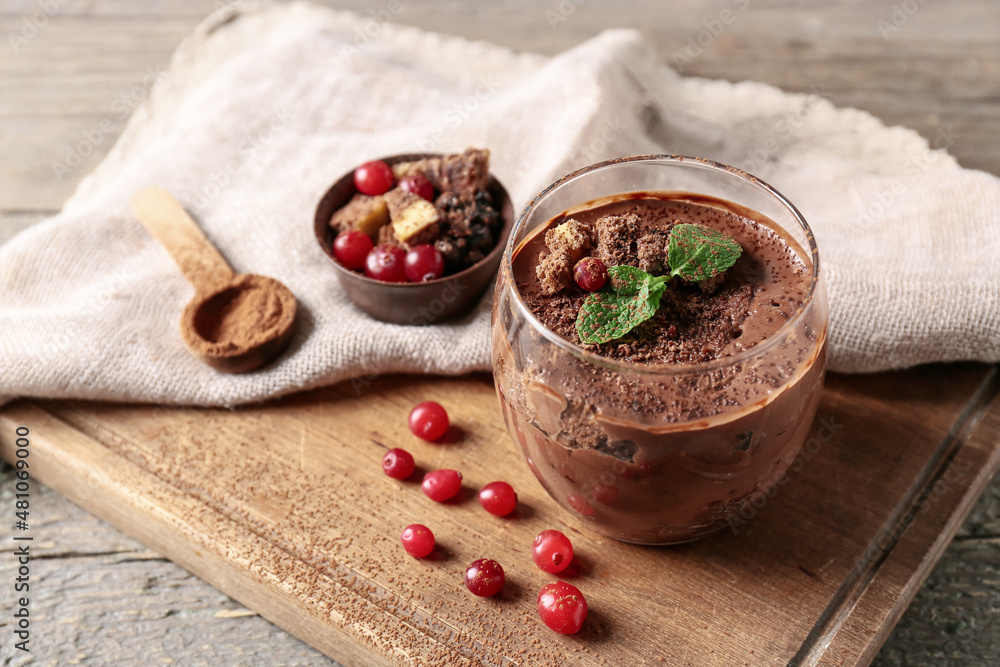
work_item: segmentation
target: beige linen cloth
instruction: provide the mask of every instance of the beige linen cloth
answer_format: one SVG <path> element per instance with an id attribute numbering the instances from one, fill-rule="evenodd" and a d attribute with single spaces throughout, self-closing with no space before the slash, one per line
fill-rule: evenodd
<path id="1" fill-rule="evenodd" d="M 383 324 L 370 319 L 346 301 L 311 231 L 316 201 L 336 177 L 373 156 L 413 151 L 449 151 L 477 145 L 492 150 L 494 172 L 508 189 L 518 212 L 542 187 L 573 169 L 614 156 L 664 152 L 707 157 L 742 167 L 768 181 L 795 202 L 813 226 L 820 248 L 831 300 L 831 368 L 842 372 L 869 372 L 943 360 L 1000 360 L 1000 178 L 960 168 L 944 149 L 955 138 L 943 133 L 932 145 L 909 129 L 887 128 L 865 112 L 834 107 L 816 94 L 788 94 L 767 85 L 684 78 L 665 65 L 635 31 L 612 30 L 556 57 L 529 55 L 404 27 L 405 15 L 358 16 L 305 4 L 265 5 L 238 4 L 213 14 L 181 47 L 102 165 L 83 182 L 62 213 L 20 234 L 0 249 L 0 396 L 78 397 L 179 404 L 232 405 L 353 378 L 392 372 L 456 374 L 489 367 L 489 296 L 462 321 L 421 328 Z M 302 304 L 300 328 L 288 352 L 268 368 L 238 377 L 218 373 L 189 356 L 178 332 L 179 313 L 193 292 L 164 250 L 143 229 L 128 206 L 130 195 L 151 184 L 164 186 L 188 208 L 236 271 L 274 276 L 290 287 Z"/>

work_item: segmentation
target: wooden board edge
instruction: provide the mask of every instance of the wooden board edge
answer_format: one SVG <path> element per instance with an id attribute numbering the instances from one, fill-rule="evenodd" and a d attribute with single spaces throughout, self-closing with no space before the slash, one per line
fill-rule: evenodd
<path id="1" fill-rule="evenodd" d="M 170 492 L 166 484 L 151 474 L 111 452 L 105 447 L 36 405 L 20 401 L 0 408 L 0 457 L 10 463 L 16 461 L 14 432 L 18 426 L 30 425 L 29 468 L 31 479 L 43 483 L 81 507 L 99 517 L 298 638 L 345 665 L 395 665 L 391 657 L 363 650 L 363 638 L 351 636 L 346 630 L 337 635 L 314 617 L 315 611 L 287 592 L 261 581 L 256 584 L 268 587 L 269 597 L 260 589 L 242 580 L 247 576 L 236 562 L 216 552 L 205 542 L 200 549 L 192 549 L 185 542 L 192 534 L 182 532 L 183 517 L 168 518 L 160 507 L 142 501 L 115 481 L 124 475 L 133 480 L 138 479 L 150 487 L 162 487 L 165 494 Z M 69 477 L 73 470 L 88 470 L 88 494 L 79 493 Z M 197 501 L 188 497 L 189 504 L 197 505 Z M 191 510 L 207 510 L 201 506 Z M 351 594 L 343 589 L 339 594 Z"/>
<path id="2" fill-rule="evenodd" d="M 826 647 L 815 661 L 804 663 L 811 665 L 869 665 L 873 660 L 949 545 L 993 477 L 1000 468 L 1000 367 L 994 366 L 977 395 L 978 405 L 971 404 L 967 422 L 957 433 L 958 443 L 948 459 L 928 482 L 917 506 L 913 518 L 888 548 L 873 577 L 852 601 L 851 609 Z"/>

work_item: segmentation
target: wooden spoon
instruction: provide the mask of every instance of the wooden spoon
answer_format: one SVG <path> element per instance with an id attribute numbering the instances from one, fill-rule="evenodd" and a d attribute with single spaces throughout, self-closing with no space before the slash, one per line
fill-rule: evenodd
<path id="1" fill-rule="evenodd" d="M 296 299 L 287 287 L 273 278 L 252 274 L 236 274 L 177 201 L 164 188 L 152 187 L 133 195 L 131 203 L 143 225 L 170 254 L 196 292 L 183 311 L 180 323 L 182 338 L 191 353 L 206 364 L 224 372 L 241 373 L 258 368 L 285 350 L 292 337 L 297 309 Z"/>

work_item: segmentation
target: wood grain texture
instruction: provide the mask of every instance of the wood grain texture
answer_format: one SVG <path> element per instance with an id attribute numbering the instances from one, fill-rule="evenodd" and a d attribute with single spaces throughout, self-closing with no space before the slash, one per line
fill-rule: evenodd
<path id="1" fill-rule="evenodd" d="M 782 488 L 749 523 L 700 542 L 667 549 L 632 547 L 598 536 L 554 506 L 527 469 L 503 428 L 489 378 L 382 378 L 364 387 L 349 383 L 239 410 L 191 410 L 69 402 L 17 402 L 0 412 L 0 452 L 11 461 L 14 426 L 32 425 L 32 471 L 42 480 L 324 652 L 348 664 L 582 664 L 768 665 L 792 662 L 821 619 L 844 608 L 849 624 L 867 600 L 883 616 L 897 598 L 862 591 L 861 604 L 842 596 L 867 561 L 881 563 L 880 532 L 904 516 L 913 479 L 925 486 L 939 468 L 934 458 L 974 389 L 989 375 L 982 365 L 966 365 L 860 378 L 832 377 L 820 407 L 814 437 Z M 542 628 L 534 612 L 535 591 L 550 578 L 530 563 L 529 545 L 536 532 L 554 526 L 571 533 L 580 559 L 574 582 L 587 594 L 592 612 L 580 636 L 564 638 Z M 415 482 L 395 482 L 382 474 L 379 459 L 392 446 L 407 446 L 423 469 L 450 467 L 462 470 L 466 487 L 458 502 L 437 505 L 421 495 Z M 890 558 L 904 559 L 899 569 L 879 567 L 875 580 L 901 592 L 933 562 L 919 557 L 938 537 L 937 525 L 917 515 L 902 535 L 915 535 L 914 548 L 888 545 Z M 408 407 L 424 398 L 448 405 L 456 428 L 451 442 L 443 445 L 419 442 L 406 429 Z M 509 583 L 499 600 L 477 600 L 464 591 L 460 578 L 466 564 L 479 557 L 497 557 L 507 568 Z M 522 505 L 514 519 L 497 519 L 480 510 L 474 490 L 500 476 L 517 487 Z M 404 557 L 396 539 L 403 526 L 416 521 L 430 525 L 438 537 L 437 557 L 424 561 Z M 952 487 L 966 497 L 982 486 L 993 469 L 983 467 L 958 478 Z M 862 635 L 844 643 L 859 655 L 876 651 L 880 638 Z M 884 630 L 885 622 L 865 617 L 861 626 Z M 953 501 L 943 498 L 934 506 L 960 512 Z"/>
<path id="2" fill-rule="evenodd" d="M 985 665 L 1000 662 L 1000 478 L 994 478 L 984 493 L 978 494 L 973 486 L 959 502 L 969 503 L 978 495 L 975 506 L 951 543 L 874 661 L 876 667 L 903 665 Z M 995 401 L 970 435 L 964 452 L 950 461 L 934 484 L 921 513 L 928 518 L 923 530 L 947 522 L 941 537 L 946 537 L 961 511 L 950 517 L 943 511 L 960 492 L 961 479 L 987 464 L 986 453 L 992 448 L 995 457 L 1000 427 L 1000 406 Z M 936 549 L 944 547 L 940 540 Z"/>
<path id="3" fill-rule="evenodd" d="M 834 616 L 820 636 L 818 645 L 829 643 L 822 655 L 843 659 L 846 664 L 869 664 L 930 570 L 930 565 L 936 562 L 1000 464 L 1000 448 L 997 435 L 1000 431 L 1000 406 L 996 402 L 1000 389 L 1000 376 L 995 369 L 984 381 L 976 395 L 939 445 L 936 456 L 926 468 L 924 478 L 914 485 L 909 503 L 899 508 L 904 512 L 899 520 L 890 523 L 874 544 L 881 547 L 891 545 L 891 552 L 882 554 L 874 550 L 868 555 L 871 571 L 862 576 L 849 615 Z M 918 572 L 918 576 L 906 577 L 908 573 Z"/>
<path id="4" fill-rule="evenodd" d="M 834 103 L 864 108 L 886 121 L 915 128 L 931 141 L 950 136 L 948 148 L 963 165 L 1000 174 L 1000 101 L 994 85 L 1000 75 L 1000 45 L 995 32 L 1000 20 L 1000 5 L 974 0 L 927 3 L 884 38 L 877 21 L 892 20 L 893 0 L 798 4 L 790 1 L 755 0 L 684 69 L 685 73 L 733 80 L 760 79 L 790 90 L 822 90 Z M 0 242 L 58 209 L 77 181 L 98 163 L 148 89 L 143 80 L 165 67 L 174 48 L 215 4 L 206 0 L 141 3 L 113 0 L 67 3 L 16 53 L 7 41 L 38 13 L 37 0 L 4 0 L 0 11 L 0 148 Z M 637 26 L 669 63 L 733 3 L 726 0 L 658 3 L 653 13 L 647 3 L 588 1 L 552 27 L 544 12 L 557 10 L 559 3 L 498 0 L 487 5 L 453 0 L 404 1 L 400 22 L 543 53 L 555 53 L 612 26 Z M 987 554 L 1000 530 L 1000 481 L 994 481 L 875 662 L 879 667 L 915 664 L 983 665 L 1000 662 L 991 597 L 997 590 L 996 578 L 974 555 Z M 159 563 L 187 585 L 154 587 L 155 595 L 129 595 L 131 573 L 121 565 L 104 563 L 122 579 L 123 609 L 142 609 L 153 600 L 179 606 L 186 591 L 199 588 L 207 601 L 214 591 L 166 561 Z M 101 521 L 77 512 L 78 531 L 59 530 L 64 569 L 75 563 L 73 544 L 89 544 L 83 535 L 104 535 Z M 260 655 L 238 660 L 242 664 L 262 664 L 273 645 L 281 655 L 295 650 L 277 642 L 283 632 L 257 635 L 246 629 L 246 652 Z M 65 663 L 76 659 L 75 651 L 91 655 L 93 664 L 101 664 L 101 635 L 77 634 L 72 642 L 58 642 Z M 219 656 L 239 655 L 240 638 L 206 622 L 198 636 L 211 638 Z M 208 649 L 186 639 L 154 655 L 198 662 Z M 134 634 L 138 646 L 143 638 L 171 634 L 176 614 Z M 97 142 L 67 174 L 52 168 Z M 285 664 L 318 664 L 324 660 L 313 651 L 311 658 L 289 653 Z M 355 0 L 323 4 L 369 12 L 374 4 Z M 50 495 L 66 515 L 77 510 L 62 497 Z M 98 601 L 90 586 L 79 586 L 74 593 Z M 115 620 L 125 628 L 138 614 L 121 613 Z M 261 618 L 231 619 L 233 624 L 267 624 Z M 46 598 L 46 613 L 52 614 L 58 593 Z M 53 591 L 59 587 L 58 568 L 52 573 Z M 3 476 L 0 488 L 9 491 L 10 476 Z M 58 628 L 70 633 L 71 623 Z"/>
<path id="5" fill-rule="evenodd" d="M 64 664 L 174 664 L 201 665 L 238 664 L 259 667 L 275 664 L 274 656 L 283 656 L 282 663 L 306 666 L 330 665 L 329 659 L 171 562 L 43 486 L 35 484 L 31 497 L 31 524 L 37 537 L 32 546 L 36 558 L 32 564 L 32 615 L 38 646 L 33 657 L 10 655 L 8 641 L 0 652 L 5 665 L 18 666 L 30 664 L 48 667 Z M 11 581 L 13 572 L 10 541 L 0 542 L 0 581 Z M 0 507 L 12 507 L 14 489 L 11 472 L 7 469 L 0 484 Z M 0 632 L 9 633 L 8 618 L 0 620 Z"/>

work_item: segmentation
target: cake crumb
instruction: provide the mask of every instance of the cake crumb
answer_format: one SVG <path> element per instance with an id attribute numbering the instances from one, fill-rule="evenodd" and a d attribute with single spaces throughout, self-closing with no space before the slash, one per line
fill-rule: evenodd
<path id="1" fill-rule="evenodd" d="M 609 267 L 621 265 L 628 263 L 630 256 L 635 256 L 635 241 L 634 237 L 640 225 L 640 219 L 635 213 L 630 212 L 618 215 L 607 215 L 600 218 L 594 223 L 594 230 L 596 238 L 596 246 L 594 255 Z"/>
<path id="2" fill-rule="evenodd" d="M 395 232 L 392 225 L 385 225 L 379 229 L 377 236 L 377 243 L 403 247 L 402 244 L 396 236 Z"/>
<path id="3" fill-rule="evenodd" d="M 433 242 L 439 235 L 440 227 L 439 222 L 440 216 L 434 205 L 416 194 L 397 186 L 385 194 L 384 199 L 387 205 L 389 216 L 396 238 L 406 247 Z"/>
<path id="4" fill-rule="evenodd" d="M 470 198 L 479 190 L 486 189 L 489 178 L 489 149 L 468 148 L 463 153 L 422 159 L 417 161 L 400 163 L 393 166 L 394 175 L 399 178 L 416 173 L 425 175 L 437 191 L 451 191 Z"/>
<path id="5" fill-rule="evenodd" d="M 668 230 L 654 229 L 639 238 L 637 242 L 638 263 L 640 269 L 653 276 L 661 276 L 670 273 L 667 260 L 669 235 Z"/>
<path id="6" fill-rule="evenodd" d="M 550 252 L 542 256 L 536 268 L 536 274 L 541 292 L 550 296 L 556 294 L 572 282 L 572 271 L 574 263 L 570 255 L 564 252 Z"/>
<path id="7" fill-rule="evenodd" d="M 384 197 L 380 195 L 372 196 L 356 193 L 346 205 L 334 212 L 328 224 L 338 233 L 355 228 L 371 237 L 378 234 L 380 228 L 389 222 L 389 215 L 387 205 Z"/>
<path id="8" fill-rule="evenodd" d="M 571 218 L 545 232 L 545 244 L 550 251 L 555 254 L 563 253 L 569 256 L 570 260 L 574 263 L 586 256 L 587 252 L 592 247 L 591 232 L 589 226 Z"/>
<path id="9" fill-rule="evenodd" d="M 706 294 L 711 294 L 715 293 L 724 281 L 727 273 L 723 272 L 711 278 L 698 282 L 697 285 L 702 292 Z"/>

